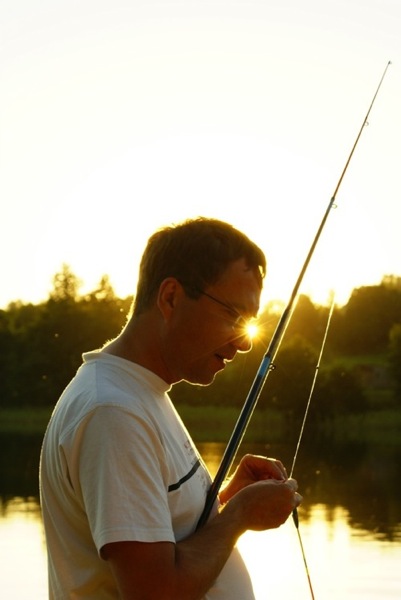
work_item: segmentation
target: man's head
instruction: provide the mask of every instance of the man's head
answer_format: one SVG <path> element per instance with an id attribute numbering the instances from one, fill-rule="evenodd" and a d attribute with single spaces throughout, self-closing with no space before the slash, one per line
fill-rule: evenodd
<path id="1" fill-rule="evenodd" d="M 217 282 L 229 265 L 243 258 L 248 269 L 254 273 L 261 288 L 266 269 L 266 261 L 263 252 L 244 234 L 229 224 L 218 220 L 199 217 L 201 218 L 188 220 L 174 226 L 168 226 L 157 231 L 149 240 L 140 264 L 137 292 L 134 300 L 133 315 L 137 316 L 150 308 L 156 299 L 160 284 L 167 278 L 172 277 L 177 279 L 183 286 L 189 297 L 198 298 L 207 287 Z"/>

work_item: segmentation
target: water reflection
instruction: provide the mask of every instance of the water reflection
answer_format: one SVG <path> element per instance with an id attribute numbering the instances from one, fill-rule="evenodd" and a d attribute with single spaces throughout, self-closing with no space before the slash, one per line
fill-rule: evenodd
<path id="1" fill-rule="evenodd" d="M 401 599 L 401 575 L 399 567 L 401 556 L 401 538 L 401 507 L 399 501 L 400 447 L 375 447 L 364 444 L 348 444 L 336 447 L 323 440 L 316 440 L 314 445 L 305 444 L 294 475 L 299 481 L 304 500 L 299 510 L 301 536 L 316 599 L 384 600 Z M 307 600 L 311 598 L 306 572 L 295 527 L 291 519 L 278 530 L 265 532 L 249 532 L 241 538 L 239 545 L 249 568 L 258 600 L 298 598 Z M 281 458 L 286 465 L 291 465 L 292 449 L 288 446 L 244 445 L 241 449 L 241 454 L 247 451 Z M 200 448 L 213 472 L 217 471 L 224 446 L 208 444 Z"/>
<path id="2" fill-rule="evenodd" d="M 401 598 L 400 545 L 393 542 L 401 540 L 401 511 L 398 488 L 401 449 L 349 444 L 340 448 L 323 442 L 303 447 L 295 475 L 305 499 L 299 510 L 301 535 L 315 598 L 327 600 L 388 600 Z M 310 599 L 311 595 L 295 526 L 290 518 L 285 525 L 277 530 L 265 532 L 249 532 L 241 538 L 239 545 L 249 568 L 258 600 L 285 598 Z M 244 445 L 240 454 L 247 451 L 281 458 L 286 465 L 291 464 L 292 456 L 290 446 Z M 213 473 L 217 471 L 223 446 L 215 443 L 199 447 Z"/>
<path id="3" fill-rule="evenodd" d="M 401 598 L 401 573 L 399 566 L 401 559 L 401 509 L 398 490 L 401 465 L 401 447 L 374 447 L 361 444 L 334 446 L 323 440 L 315 440 L 315 446 L 304 444 L 294 474 L 299 481 L 304 500 L 299 510 L 301 532 L 316 599 L 385 600 Z M 44 540 L 38 500 L 38 469 L 41 438 L 36 436 L 4 436 L 0 437 L 2 451 L 0 455 L 0 561 L 2 567 L 2 594 L 5 598 L 39 600 L 46 598 L 46 561 Z M 251 573 L 258 600 L 296 598 L 300 600 L 311 598 L 295 528 L 291 519 L 278 530 L 260 533 L 249 532 L 242 537 L 239 543 Z M 242 445 L 241 454 L 248 451 L 281 458 L 286 465 L 290 465 L 293 451 L 290 446 Z M 199 444 L 199 448 L 213 474 L 217 471 L 224 448 L 223 444 Z"/>
<path id="4" fill-rule="evenodd" d="M 332 519 L 330 523 L 325 520 L 326 506 L 316 505 L 310 512 L 310 521 L 301 524 L 302 539 L 305 550 L 315 598 L 319 600 L 388 600 L 401 598 L 401 576 L 399 570 L 401 550 L 397 544 L 375 540 L 368 535 L 356 536 L 348 525 L 347 511 L 342 508 L 338 508 L 332 511 Z M 261 533 L 248 532 L 239 543 L 253 580 L 257 600 L 284 599 L 311 600 L 311 595 L 295 529 L 290 519 L 283 527 L 277 530 Z"/>
<path id="5" fill-rule="evenodd" d="M 0 529 L 1 596 L 11 600 L 44 600 L 47 596 L 47 571 L 45 543 L 39 506 L 37 498 L 17 498 L 9 499 L 6 505 L 1 504 Z"/>
<path id="6" fill-rule="evenodd" d="M 25 498 L 33 497 L 38 498 L 39 491 L 38 480 L 39 459 L 42 440 L 42 436 L 34 435 L 0 434 L 0 498 L 2 502 L 3 511 L 9 500 L 16 497 Z"/>
<path id="7" fill-rule="evenodd" d="M 401 504 L 399 498 L 399 483 L 401 475 L 401 446 L 377 447 L 364 444 L 355 444 L 333 445 L 324 440 L 317 440 L 314 445 L 304 443 L 293 477 L 299 480 L 300 490 L 304 498 L 300 513 L 305 523 L 312 518 L 312 510 L 317 504 L 326 506 L 325 519 L 329 523 L 334 520 L 334 513 L 340 506 L 346 510 L 348 525 L 356 530 L 365 531 L 378 539 L 394 541 L 401 541 Z M 285 465 L 290 465 L 292 460 L 292 447 L 283 445 L 269 446 L 259 444 L 243 444 L 240 453 L 253 452 L 282 459 Z M 222 444 L 199 444 L 199 448 L 214 474 L 217 470 L 224 447 Z"/>

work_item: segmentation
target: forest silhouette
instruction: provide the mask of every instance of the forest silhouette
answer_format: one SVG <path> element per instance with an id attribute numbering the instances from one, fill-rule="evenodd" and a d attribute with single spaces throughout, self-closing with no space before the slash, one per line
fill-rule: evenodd
<path id="1" fill-rule="evenodd" d="M 124 325 L 133 297 L 117 298 L 107 274 L 103 276 L 97 288 L 88 294 L 80 295 L 80 281 L 67 264 L 53 277 L 53 288 L 47 300 L 39 304 L 14 302 L 0 312 L 0 408 L 7 409 L 26 407 L 52 407 L 80 365 L 83 353 L 100 347 L 108 340 L 116 336 Z M 379 285 L 367 286 L 354 289 L 347 303 L 341 307 L 335 306 L 315 393 L 317 397 L 311 417 L 366 411 L 371 407 L 393 408 L 401 406 L 401 277 L 386 276 Z M 269 402 L 291 417 L 304 410 L 304 404 L 297 400 L 307 398 L 327 323 L 329 307 L 314 304 L 309 297 L 301 295 L 275 361 L 274 369 L 269 376 Z M 175 403 L 191 405 L 241 406 L 245 398 L 280 316 L 280 306 L 275 302 L 263 307 L 259 320 L 259 332 L 251 352 L 240 356 L 208 387 L 195 386 L 184 383 L 174 386 L 171 394 Z"/>

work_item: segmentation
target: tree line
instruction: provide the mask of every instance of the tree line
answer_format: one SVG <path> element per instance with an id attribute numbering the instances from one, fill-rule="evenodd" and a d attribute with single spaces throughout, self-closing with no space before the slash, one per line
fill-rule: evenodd
<path id="1" fill-rule="evenodd" d="M 82 353 L 102 346 L 106 341 L 115 337 L 124 325 L 133 297 L 117 298 L 107 275 L 102 277 L 97 288 L 89 294 L 80 295 L 80 281 L 67 264 L 53 277 L 53 287 L 47 301 L 34 305 L 16 301 L 0 312 L 0 408 L 53 406 L 81 363 Z M 391 392 L 386 401 L 396 405 L 401 403 L 401 277 L 387 276 L 379 285 L 360 287 L 353 291 L 346 306 L 335 307 L 325 349 L 325 360 L 318 377 L 315 392 L 317 396 L 312 416 L 326 418 L 333 414 L 367 410 L 369 399 L 366 393 L 370 387 L 383 388 Z M 315 371 L 330 308 L 314 304 L 306 295 L 300 297 L 260 401 L 265 397 L 271 405 L 281 409 L 290 418 L 303 412 Z M 189 404 L 242 405 L 280 316 L 280 309 L 276 303 L 266 305 L 261 312 L 259 329 L 252 352 L 240 356 L 208 387 L 195 386 L 183 383 L 173 387 L 172 396 L 175 402 Z"/>

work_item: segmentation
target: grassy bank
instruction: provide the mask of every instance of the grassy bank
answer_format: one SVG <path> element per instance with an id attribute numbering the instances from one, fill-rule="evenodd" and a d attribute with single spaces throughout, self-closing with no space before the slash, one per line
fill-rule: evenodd
<path id="1" fill-rule="evenodd" d="M 309 433 L 312 426 L 315 434 L 325 436 L 338 442 L 353 441 L 364 441 L 375 443 L 397 444 L 401 443 L 401 409 L 387 409 L 383 410 L 372 410 L 360 415 L 351 415 L 341 416 L 316 424 L 308 423 Z M 232 407 L 218 407 L 214 406 L 198 407 L 184 405 L 177 407 L 180 414 L 190 433 L 197 442 L 227 442 L 232 432 L 239 415 L 239 409 Z M 19 409 L 0 409 L 0 433 L 40 435 L 44 434 L 51 412 L 52 408 L 21 408 Z M 282 414 L 277 411 L 257 408 L 252 417 L 251 423 L 246 433 L 244 441 L 270 443 L 285 440 L 288 434 L 286 423 Z"/>
<path id="2" fill-rule="evenodd" d="M 373 444 L 401 444 L 401 409 L 388 409 L 384 410 L 373 410 L 361 415 L 351 415 L 338 417 L 324 423 L 319 423 L 319 433 L 338 442 L 353 441 L 366 441 Z"/>
<path id="3" fill-rule="evenodd" d="M 194 439 L 200 442 L 205 441 L 226 442 L 231 433 L 239 414 L 239 409 L 231 407 L 217 407 L 213 406 L 197 407 L 184 405 L 176 407 L 180 415 Z M 30 408 L 6 409 L 0 409 L 0 433 L 31 434 L 43 435 L 53 408 L 40 408 L 36 409 Z M 283 430 L 282 418 L 277 412 L 262 411 L 255 413 L 252 420 L 252 427 L 247 434 L 248 441 L 259 441 L 265 438 L 267 429 L 273 430 L 277 434 Z"/>
<path id="4" fill-rule="evenodd" d="M 186 426 L 194 439 L 198 442 L 227 442 L 230 437 L 239 415 L 241 409 L 232 407 L 224 407 L 208 406 L 204 407 L 184 406 L 178 406 L 177 409 Z M 245 437 L 247 442 L 265 442 L 268 436 L 269 441 L 276 441 L 280 439 L 284 433 L 285 425 L 282 415 L 276 411 L 268 410 L 255 410 L 249 427 Z"/>
<path id="5" fill-rule="evenodd" d="M 33 434 L 44 434 L 48 422 L 53 408 L 42 408 L 24 407 L 26 408 L 6 409 L 0 409 L 0 433 Z"/>

